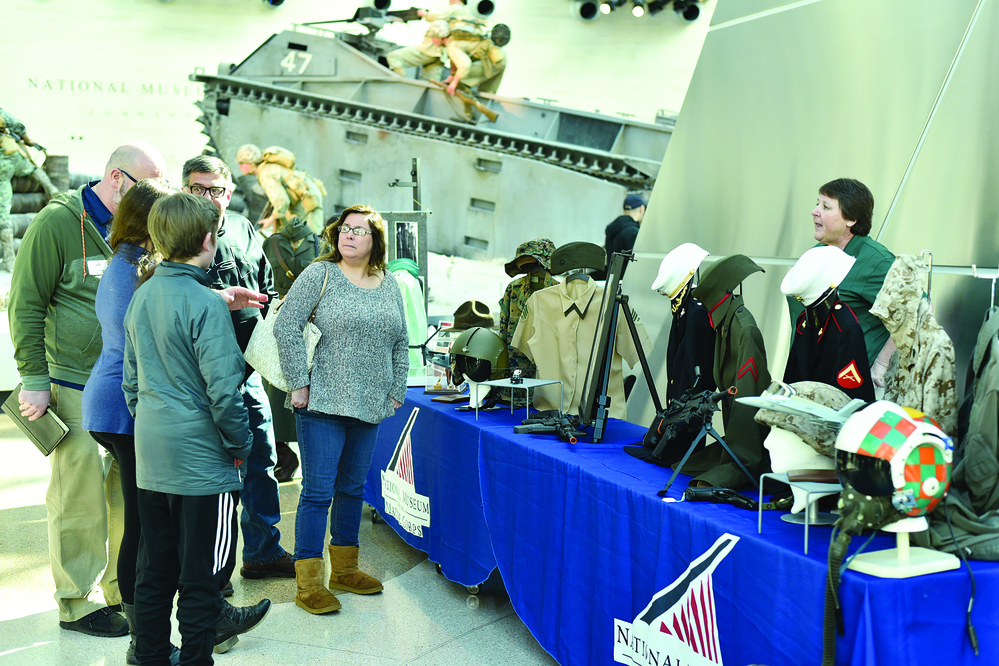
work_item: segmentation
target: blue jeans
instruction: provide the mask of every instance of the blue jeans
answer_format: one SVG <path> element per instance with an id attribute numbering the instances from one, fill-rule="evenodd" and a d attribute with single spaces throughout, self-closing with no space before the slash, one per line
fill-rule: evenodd
<path id="1" fill-rule="evenodd" d="M 296 519 L 295 560 L 323 557 L 325 527 L 329 519 L 331 544 L 339 546 L 357 546 L 364 486 L 375 448 L 378 426 L 352 418 L 320 414 L 297 408 L 295 412 L 303 475 L 302 487 Z"/>
<path id="2" fill-rule="evenodd" d="M 254 565 L 268 564 L 284 556 L 286 552 L 280 545 L 280 533 L 276 526 L 281 516 L 278 484 L 273 472 L 276 462 L 276 450 L 271 427 L 272 418 L 269 404 L 259 373 L 253 373 L 241 389 L 245 405 L 249 414 L 249 425 L 253 439 L 251 452 L 247 461 L 247 470 L 243 489 L 240 494 L 242 509 L 240 520 L 243 542 L 243 563 Z"/>

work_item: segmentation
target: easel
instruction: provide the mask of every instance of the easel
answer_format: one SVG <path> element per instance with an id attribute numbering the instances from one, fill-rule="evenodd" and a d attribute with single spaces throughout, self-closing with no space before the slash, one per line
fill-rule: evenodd
<path id="1" fill-rule="evenodd" d="M 593 424 L 593 442 L 599 442 L 603 436 L 610 408 L 610 398 L 607 393 L 613 358 L 614 337 L 617 329 L 619 311 L 623 304 L 625 318 L 635 345 L 646 380 L 657 412 L 661 412 L 662 408 L 647 358 L 641 343 L 634 318 L 628 305 L 629 297 L 621 291 L 620 279 L 625 261 L 634 261 L 633 251 L 612 254 L 609 273 L 610 280 L 606 288 L 615 289 L 614 300 L 610 316 L 609 337 L 606 348 L 594 352 L 603 354 L 601 372 L 601 380 L 596 398 L 596 414 Z"/>

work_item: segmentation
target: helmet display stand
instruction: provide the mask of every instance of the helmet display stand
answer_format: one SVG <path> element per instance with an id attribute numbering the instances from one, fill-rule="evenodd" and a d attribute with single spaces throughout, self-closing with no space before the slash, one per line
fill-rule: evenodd
<path id="1" fill-rule="evenodd" d="M 853 558 L 849 565 L 850 569 L 881 578 L 907 578 L 960 568 L 960 560 L 955 555 L 927 548 L 910 546 L 909 534 L 926 530 L 929 524 L 924 516 L 913 518 L 907 518 L 883 527 L 884 531 L 896 533 L 896 548 L 860 553 Z"/>

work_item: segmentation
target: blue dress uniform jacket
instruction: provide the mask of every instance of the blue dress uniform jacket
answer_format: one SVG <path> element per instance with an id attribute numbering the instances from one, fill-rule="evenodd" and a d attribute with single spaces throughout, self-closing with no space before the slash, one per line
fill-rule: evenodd
<path id="1" fill-rule="evenodd" d="M 850 397 L 872 402 L 876 399 L 870 373 L 863 329 L 853 310 L 833 293 L 822 302 L 799 315 L 784 375 L 784 382 L 817 381 L 839 388 Z"/>

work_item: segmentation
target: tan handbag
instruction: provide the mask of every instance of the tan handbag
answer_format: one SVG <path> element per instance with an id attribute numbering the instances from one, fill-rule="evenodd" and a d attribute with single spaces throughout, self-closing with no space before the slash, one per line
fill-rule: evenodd
<path id="1" fill-rule="evenodd" d="M 280 299 L 275 302 L 264 319 L 257 323 L 245 350 L 244 355 L 246 362 L 257 371 L 272 385 L 280 390 L 288 392 L 290 389 L 281 369 L 278 351 L 278 345 L 273 328 L 280 309 L 286 299 Z M 315 350 L 321 336 L 321 331 L 314 323 L 316 312 L 324 294 L 329 274 L 329 264 L 325 262 L 326 274 L 319 298 L 303 329 L 303 337 L 307 354 L 307 366 L 310 373 L 313 367 Z"/>

